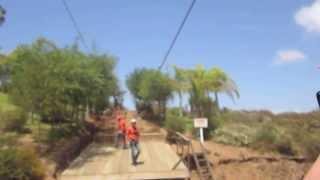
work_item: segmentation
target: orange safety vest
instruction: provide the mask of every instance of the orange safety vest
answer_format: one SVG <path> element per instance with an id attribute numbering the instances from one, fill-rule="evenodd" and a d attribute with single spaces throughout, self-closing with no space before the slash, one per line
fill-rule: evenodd
<path id="1" fill-rule="evenodd" d="M 127 135 L 129 140 L 132 141 L 138 141 L 139 139 L 140 134 L 139 133 L 138 129 L 135 127 L 130 126 L 127 130 Z"/>
<path id="2" fill-rule="evenodd" d="M 124 133 L 126 132 L 126 123 L 124 118 L 120 118 L 118 125 L 118 129 Z"/>

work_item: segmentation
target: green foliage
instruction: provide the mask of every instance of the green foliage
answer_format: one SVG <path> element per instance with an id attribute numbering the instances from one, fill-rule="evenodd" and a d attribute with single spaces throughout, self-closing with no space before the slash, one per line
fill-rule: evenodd
<path id="1" fill-rule="evenodd" d="M 55 127 L 49 131 L 47 131 L 47 136 L 44 138 L 42 138 L 42 141 L 47 142 L 56 142 L 61 139 L 63 138 L 67 138 L 78 133 L 79 133 L 80 130 L 84 128 L 80 126 L 82 125 L 80 124 L 81 125 L 76 124 L 72 125 L 74 124 L 63 123 L 65 124 L 59 124 L 59 126 L 57 127 Z M 39 140 L 41 140 L 40 138 Z"/>
<path id="2" fill-rule="evenodd" d="M 317 157 L 320 150 L 320 142 L 319 138 L 320 130 L 320 112 L 298 113 L 290 113 L 274 114 L 268 111 L 236 111 L 226 110 L 220 115 L 224 122 L 223 126 L 218 127 L 214 134 L 213 139 L 216 141 L 228 144 L 245 146 L 249 146 L 260 150 L 277 152 L 286 155 L 297 155 L 307 157 L 314 160 Z"/>
<path id="3" fill-rule="evenodd" d="M 173 89 L 172 85 L 171 80 L 168 75 L 167 75 L 156 70 L 149 70 L 143 77 L 140 85 L 140 89 L 139 93 L 140 97 L 141 97 L 147 101 L 159 101 L 157 102 L 165 101 L 165 102 L 171 97 Z"/>
<path id="4" fill-rule="evenodd" d="M 151 69 L 137 69 L 128 76 L 126 81 L 128 89 L 134 97 L 136 103 L 136 107 L 138 111 L 145 110 L 155 112 L 160 116 L 165 113 L 167 101 L 169 100 L 172 95 L 173 89 L 173 85 L 172 81 L 168 75 L 161 72 L 157 70 Z M 152 105 L 156 105 L 157 109 L 154 109 Z"/>
<path id="5" fill-rule="evenodd" d="M 28 148 L 4 148 L 0 149 L 0 179 L 11 180 L 38 180 L 42 179 L 45 175 L 45 170 L 43 166 L 35 152 L 34 152 Z"/>
<path id="6" fill-rule="evenodd" d="M 219 113 L 212 111 L 211 114 L 208 119 L 208 130 L 213 131 L 214 131 L 219 128 L 219 127 L 223 125 L 224 122 L 223 119 Z"/>
<path id="7" fill-rule="evenodd" d="M 16 108 L 9 100 L 8 97 L 9 96 L 5 94 L 0 92 L 0 111 L 13 110 Z"/>
<path id="8" fill-rule="evenodd" d="M 264 151 L 269 150 L 278 152 L 282 154 L 289 155 L 294 155 L 297 153 L 290 138 L 284 134 L 280 133 L 278 129 L 277 129 L 271 124 L 264 124 L 257 132 L 255 138 L 253 142 L 252 146 L 256 148 Z"/>
<path id="9" fill-rule="evenodd" d="M 0 54 L 0 91 L 2 92 L 6 92 L 8 87 L 7 86 L 8 81 L 10 74 L 10 67 L 7 62 L 7 58 L 8 59 L 5 55 Z"/>
<path id="10" fill-rule="evenodd" d="M 190 124 L 192 127 L 192 119 L 186 116 L 181 116 L 180 114 L 180 110 L 178 109 L 171 109 L 166 112 L 165 123 L 165 127 L 170 131 L 175 131 L 183 133 L 184 132 L 189 129 L 190 129 Z"/>
<path id="11" fill-rule="evenodd" d="M 211 93 L 215 93 L 215 103 L 219 110 L 218 93 L 225 93 L 233 99 L 236 97 L 239 98 L 238 88 L 233 80 L 222 70 L 218 68 L 214 68 L 206 70 L 203 66 L 199 65 L 194 69 L 182 69 L 175 66 L 174 68 L 175 72 L 176 91 L 177 91 L 181 100 L 181 93 L 188 92 L 190 97 L 189 101 L 192 112 L 198 116 L 202 116 L 207 113 L 211 111 L 211 107 L 207 105 L 212 103 L 211 97 Z"/>
<path id="12" fill-rule="evenodd" d="M 263 126 L 257 131 L 254 142 L 259 143 L 260 143 L 268 145 L 274 144 L 277 140 L 279 138 L 279 134 L 277 129 L 272 126 L 268 124 Z"/>
<path id="13" fill-rule="evenodd" d="M 315 132 L 309 131 L 303 128 L 303 126 L 298 127 L 300 128 L 293 128 L 291 129 L 292 139 L 291 138 L 292 144 L 294 144 L 297 150 L 300 154 L 302 154 L 312 160 L 316 160 L 319 155 L 320 149 L 320 140 L 319 136 L 320 132 L 320 128 L 319 130 Z"/>
<path id="14" fill-rule="evenodd" d="M 12 133 L 13 132 L 9 133 L 2 133 L 0 137 L 0 149 L 2 149 L 7 147 L 11 147 L 15 145 L 16 145 L 17 141 L 17 139 L 18 135 L 16 133 Z"/>
<path id="15" fill-rule="evenodd" d="M 4 23 L 5 19 L 6 11 L 0 4 L 0 26 Z"/>
<path id="16" fill-rule="evenodd" d="M 148 70 L 146 69 L 135 69 L 128 77 L 127 75 L 126 83 L 129 90 L 132 95 L 135 99 L 136 101 L 142 101 L 143 99 L 143 98 L 140 94 L 140 89 L 141 83 L 146 73 L 147 75 Z M 139 102 L 135 102 L 137 103 Z"/>
<path id="17" fill-rule="evenodd" d="M 22 110 L 18 108 L 17 108 L 13 110 L 9 110 L 3 111 L 5 110 L 0 110 L 0 129 L 4 130 L 5 131 L 11 131 L 22 132 L 22 131 L 24 128 L 27 121 L 27 114 Z"/>
<path id="18" fill-rule="evenodd" d="M 107 55 L 91 54 L 85 54 L 79 51 L 76 45 L 60 49 L 53 43 L 45 39 L 40 38 L 31 45 L 25 45 L 17 47 L 9 56 L 9 63 L 11 67 L 10 78 L 10 85 L 9 95 L 13 102 L 28 112 L 32 112 L 40 116 L 40 120 L 53 124 L 65 122 L 70 123 L 82 123 L 87 106 L 93 112 L 99 113 L 103 110 L 110 104 L 109 99 L 119 91 L 116 78 L 113 72 L 115 65 L 115 58 Z"/>

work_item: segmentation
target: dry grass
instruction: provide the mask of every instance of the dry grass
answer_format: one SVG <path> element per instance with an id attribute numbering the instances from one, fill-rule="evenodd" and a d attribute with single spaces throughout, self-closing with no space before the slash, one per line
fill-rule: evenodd
<path id="1" fill-rule="evenodd" d="M 320 151 L 320 112 L 315 111 L 307 113 L 290 113 L 274 114 L 268 111 L 228 111 L 223 114 L 224 121 L 224 125 L 218 129 L 214 135 L 215 140 L 223 143 L 244 146 L 248 146 L 265 151 L 275 151 L 287 155 L 305 156 L 311 159 L 315 159 Z"/>

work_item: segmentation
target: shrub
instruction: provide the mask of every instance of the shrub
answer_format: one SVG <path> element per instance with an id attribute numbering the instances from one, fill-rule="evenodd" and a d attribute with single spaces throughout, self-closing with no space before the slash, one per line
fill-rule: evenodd
<path id="1" fill-rule="evenodd" d="M 276 129 L 272 126 L 270 125 L 266 125 L 264 126 L 258 131 L 257 132 L 255 139 L 256 142 L 274 143 L 276 142 L 274 141 L 276 141 L 278 137 L 278 133 Z"/>
<path id="2" fill-rule="evenodd" d="M 165 119 L 165 125 L 166 129 L 173 131 L 181 132 L 185 132 L 187 128 L 187 125 L 190 129 L 190 122 L 192 122 L 193 121 L 189 118 L 188 117 L 179 115 L 180 113 L 179 109 L 171 109 L 167 111 Z"/>
<path id="3" fill-rule="evenodd" d="M 206 112 L 205 111 L 204 117 L 207 117 L 208 119 L 208 128 L 205 128 L 204 131 L 204 135 L 205 139 L 207 139 L 211 137 L 211 136 L 214 132 L 216 130 L 222 125 L 224 121 L 223 120 L 222 115 L 217 108 L 218 107 L 214 104 L 212 104 L 210 105 L 211 102 L 210 101 L 208 105 L 212 107 Z"/>
<path id="4" fill-rule="evenodd" d="M 276 140 L 275 145 L 275 150 L 280 153 L 285 155 L 289 155 L 291 156 L 296 155 L 297 152 L 293 145 L 292 140 L 288 137 L 284 136 L 281 136 Z"/>
<path id="5" fill-rule="evenodd" d="M 319 138 L 313 137 L 307 140 L 306 138 L 306 140 L 303 144 L 304 148 L 304 152 L 305 156 L 311 160 L 316 160 L 319 155 L 320 149 L 320 142 Z"/>
<path id="6" fill-rule="evenodd" d="M 256 132 L 252 145 L 254 148 L 263 149 L 261 150 L 273 149 L 274 151 L 274 146 L 279 137 L 279 133 L 278 133 L 277 129 L 272 126 L 268 124 L 264 125 Z"/>
<path id="7" fill-rule="evenodd" d="M 17 142 L 17 134 L 15 133 L 3 133 L 0 137 L 0 150 L 1 148 L 10 147 L 16 144 Z"/>
<path id="8" fill-rule="evenodd" d="M 281 134 L 277 128 L 276 128 L 271 124 L 264 124 L 257 132 L 255 136 L 254 141 L 252 145 L 254 147 L 265 151 L 268 150 L 275 151 L 282 154 L 291 156 L 296 154 L 297 152 L 290 137 L 282 133 Z"/>
<path id="9" fill-rule="evenodd" d="M 226 125 L 218 129 L 213 133 L 213 137 L 215 141 L 225 144 L 229 144 L 239 146 L 246 146 L 252 143 L 254 137 L 256 133 L 256 130 L 253 128 L 244 124 L 226 124 Z"/>
<path id="10" fill-rule="evenodd" d="M 4 130 L 5 131 L 12 131 L 21 132 L 24 128 L 27 121 L 27 113 L 20 109 L 11 109 L 13 110 L 9 110 L 3 111 L 5 110 L 0 111 L 0 129 Z"/>
<path id="11" fill-rule="evenodd" d="M 319 156 L 320 148 L 320 142 L 319 135 L 317 134 L 311 134 L 302 129 L 297 129 L 293 134 L 294 139 L 299 149 L 300 154 L 301 154 L 311 160 L 315 160 Z"/>
<path id="12" fill-rule="evenodd" d="M 224 121 L 221 115 L 217 114 L 215 114 L 211 115 L 208 119 L 208 129 L 212 131 L 214 131 L 219 128 L 219 127 L 223 125 L 223 121 Z"/>
<path id="13" fill-rule="evenodd" d="M 39 180 L 43 178 L 45 174 L 45 170 L 36 154 L 31 150 L 28 148 L 22 148 L 24 149 L 18 148 L 2 148 L 4 149 L 0 149 L 0 179 L 11 180 Z"/>
<path id="14" fill-rule="evenodd" d="M 61 139 L 71 137 L 71 136 L 76 134 L 79 133 L 82 128 L 81 126 L 72 126 L 68 124 L 64 124 L 57 127 L 55 127 L 50 130 L 47 135 L 47 139 L 48 143 L 53 143 L 60 140 Z"/>

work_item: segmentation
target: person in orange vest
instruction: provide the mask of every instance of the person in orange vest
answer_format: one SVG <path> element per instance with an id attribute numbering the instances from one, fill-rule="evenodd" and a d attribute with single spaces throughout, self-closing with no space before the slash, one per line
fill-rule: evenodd
<path id="1" fill-rule="evenodd" d="M 127 145 L 126 142 L 126 121 L 124 117 L 123 116 L 119 116 L 117 117 L 118 121 L 118 130 L 116 136 L 116 147 L 119 147 L 120 141 L 122 142 L 122 146 L 124 150 L 125 149 Z"/>
<path id="2" fill-rule="evenodd" d="M 131 150 L 132 163 L 133 165 L 137 165 L 138 163 L 137 161 L 140 154 L 139 142 L 140 134 L 137 127 L 136 126 L 136 119 L 131 119 L 131 125 L 127 130 L 127 136 L 129 141 L 129 145 Z"/>

